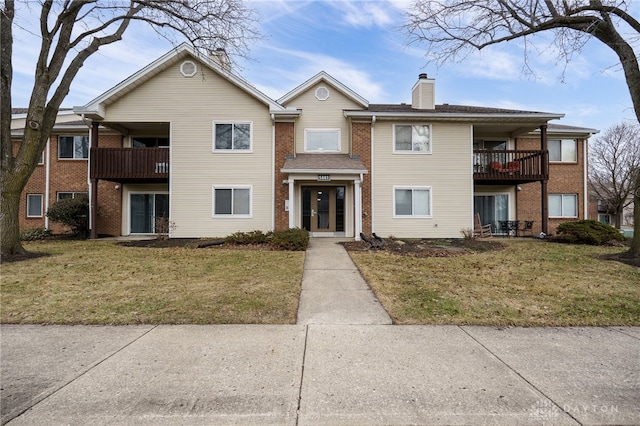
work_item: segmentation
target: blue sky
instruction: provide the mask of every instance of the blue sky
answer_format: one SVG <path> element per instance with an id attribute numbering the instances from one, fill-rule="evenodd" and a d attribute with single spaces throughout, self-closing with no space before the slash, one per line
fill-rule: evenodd
<path id="1" fill-rule="evenodd" d="M 400 30 L 409 1 L 332 1 L 256 0 L 249 4 L 258 11 L 260 30 L 266 37 L 252 45 L 247 55 L 252 60 L 238 59 L 237 73 L 272 98 L 277 99 L 320 71 L 327 72 L 372 103 L 393 103 L 410 102 L 412 87 L 419 73 L 425 72 L 436 81 L 436 103 L 443 103 L 498 107 L 567 114 L 559 123 L 582 126 L 603 130 L 619 121 L 635 119 L 629 94 L 622 71 L 613 52 L 595 40 L 588 43 L 580 55 L 575 55 L 563 75 L 564 63 L 557 63 L 557 56 L 549 45 L 540 40 L 540 55 L 529 58 L 536 77 L 523 76 L 523 55 L 520 42 L 494 46 L 489 50 L 474 53 L 461 62 L 437 67 L 426 62 L 424 46 L 414 45 L 408 46 L 406 37 Z M 122 41 L 104 48 L 88 60 L 76 79 L 62 106 L 83 105 L 168 51 L 172 45 L 143 24 L 130 28 Z M 36 20 L 28 3 L 21 5 L 16 21 L 14 40 L 14 77 L 12 97 L 13 107 L 27 106 L 31 88 L 34 65 L 38 47 Z M 638 2 L 632 3 L 634 17 L 640 15 Z"/>

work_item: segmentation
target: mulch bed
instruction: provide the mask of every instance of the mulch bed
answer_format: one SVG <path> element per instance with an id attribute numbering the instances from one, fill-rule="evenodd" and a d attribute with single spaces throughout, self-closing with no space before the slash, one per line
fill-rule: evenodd
<path id="1" fill-rule="evenodd" d="M 385 239 L 385 243 L 383 248 L 372 248 L 370 244 L 363 241 L 356 241 L 344 242 L 343 244 L 348 251 L 376 251 L 380 250 L 399 255 L 417 257 L 450 257 L 463 255 L 476 252 L 483 252 L 503 249 L 504 245 L 498 241 L 481 240 L 477 239 L 472 240 L 454 239 L 429 239 L 411 240 Z"/>

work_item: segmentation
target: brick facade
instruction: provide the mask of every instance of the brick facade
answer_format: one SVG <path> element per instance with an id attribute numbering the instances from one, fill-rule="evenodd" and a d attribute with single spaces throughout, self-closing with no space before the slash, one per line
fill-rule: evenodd
<path id="1" fill-rule="evenodd" d="M 59 159 L 59 151 L 58 136 L 78 136 L 78 133 L 62 133 L 58 135 L 52 135 L 50 139 L 49 156 L 44 155 L 44 164 L 38 164 L 26 185 L 21 196 L 19 218 L 20 229 L 27 229 L 45 227 L 46 205 L 50 206 L 57 201 L 57 195 L 61 192 L 89 192 L 88 173 L 88 159 Z M 99 181 L 99 214 L 98 233 L 104 235 L 120 235 L 121 215 L 121 209 L 122 203 L 118 184 L 111 182 Z M 42 217 L 32 218 L 27 216 L 27 198 L 28 194 L 40 194 L 43 198 L 43 212 Z M 100 137 L 100 147 L 121 147 L 121 135 L 106 135 Z M 49 220 L 49 228 L 52 232 L 57 234 L 69 232 L 67 226 Z M 45 200 L 46 194 L 46 175 L 47 164 L 49 164 L 49 190 L 48 205 Z"/>
<path id="2" fill-rule="evenodd" d="M 277 122 L 275 125 L 275 155 L 274 167 L 275 183 L 274 206 L 274 227 L 277 231 L 289 229 L 289 212 L 285 210 L 285 202 L 289 197 L 289 185 L 281 183 L 288 178 L 287 174 L 282 173 L 281 170 L 284 165 L 287 155 L 291 155 L 295 154 L 295 127 L 293 122 Z"/>
<path id="3" fill-rule="evenodd" d="M 371 123 L 354 122 L 351 127 L 352 135 L 352 155 L 359 156 L 362 163 L 367 170 L 371 171 Z M 371 174 L 363 174 L 362 191 L 362 210 L 363 214 L 362 221 L 362 232 L 367 235 L 371 235 L 372 231 L 371 215 L 372 209 L 372 184 Z"/>
<path id="4" fill-rule="evenodd" d="M 548 194 L 577 194 L 578 212 L 577 220 L 586 219 L 584 208 L 584 187 L 585 183 L 584 168 L 584 139 L 577 139 L 577 161 L 569 163 L 549 163 L 549 169 Z M 533 234 L 541 232 L 541 186 L 539 182 L 518 185 L 522 189 L 517 192 L 516 198 L 517 208 L 517 218 L 522 221 L 529 220 L 535 220 Z M 518 138 L 516 144 L 518 150 L 540 149 L 540 138 Z M 548 218 L 548 233 L 552 235 L 559 224 L 572 219 L 562 218 Z M 557 139 L 552 136 L 548 136 L 550 140 Z"/>

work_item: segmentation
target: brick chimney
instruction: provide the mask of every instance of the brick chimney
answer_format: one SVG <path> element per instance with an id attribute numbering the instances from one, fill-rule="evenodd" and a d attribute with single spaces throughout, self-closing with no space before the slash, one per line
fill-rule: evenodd
<path id="1" fill-rule="evenodd" d="M 418 80 L 412 89 L 412 108 L 416 109 L 427 110 L 435 109 L 435 79 L 429 79 L 426 73 L 419 74 Z"/>

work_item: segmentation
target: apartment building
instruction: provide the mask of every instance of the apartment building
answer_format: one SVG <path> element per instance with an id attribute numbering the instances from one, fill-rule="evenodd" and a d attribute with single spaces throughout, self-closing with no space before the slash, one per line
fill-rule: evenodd
<path id="1" fill-rule="evenodd" d="M 406 104 L 373 104 L 325 72 L 320 72 L 275 101 L 212 58 L 200 56 L 190 46 L 182 44 L 93 100 L 70 111 L 62 111 L 42 160 L 26 187 L 21 208 L 21 227 L 54 227 L 43 214 L 54 200 L 84 193 L 90 194 L 92 237 L 156 234 L 159 218 L 167 218 L 171 224 L 171 238 L 218 237 L 239 231 L 305 228 L 315 236 L 340 236 L 358 239 L 361 232 L 383 236 L 430 238 L 460 238 L 462 229 L 473 228 L 475 212 L 499 234 L 505 221 L 533 222 L 529 233 L 552 233 L 561 221 L 585 218 L 588 206 L 586 195 L 587 140 L 596 130 L 548 123 L 562 118 L 564 114 L 444 104 L 435 105 L 435 80 L 420 73 Z M 19 112 L 14 117 L 14 133 L 17 138 L 23 125 Z"/>

